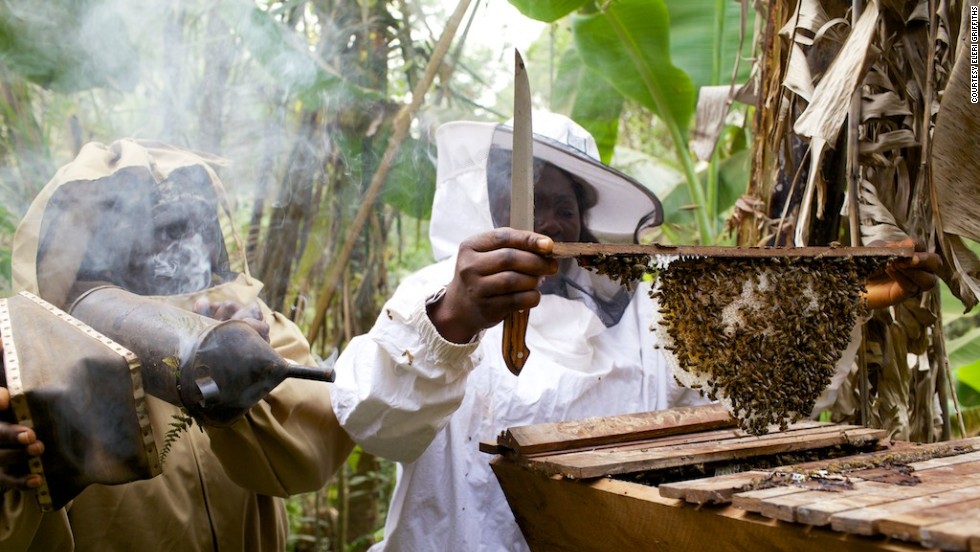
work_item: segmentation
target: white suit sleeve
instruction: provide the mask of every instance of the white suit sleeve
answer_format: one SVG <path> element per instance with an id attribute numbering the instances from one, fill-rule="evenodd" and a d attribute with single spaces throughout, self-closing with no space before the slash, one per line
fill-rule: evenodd
<path id="1" fill-rule="evenodd" d="M 385 306 L 369 334 L 353 338 L 337 361 L 335 387 L 331 398 L 338 420 L 354 441 L 370 453 L 400 462 L 411 462 L 421 454 L 461 404 L 468 375 L 474 367 L 473 355 L 479 345 L 479 337 L 464 345 L 454 344 L 442 338 L 429 319 L 426 310 L 426 299 L 441 287 L 420 283 L 417 278 L 405 283 Z"/>

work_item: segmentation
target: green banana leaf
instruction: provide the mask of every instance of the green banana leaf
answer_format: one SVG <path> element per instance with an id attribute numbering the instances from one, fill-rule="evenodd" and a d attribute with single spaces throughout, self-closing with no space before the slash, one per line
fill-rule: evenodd
<path id="1" fill-rule="evenodd" d="M 963 408 L 962 411 L 966 433 L 966 434 L 959 437 L 974 437 L 980 434 L 980 406 L 970 406 L 972 407 Z M 957 428 L 956 423 L 952 427 Z"/>
<path id="2" fill-rule="evenodd" d="M 570 48 L 563 54 L 559 63 L 553 94 L 553 109 L 560 112 L 569 113 L 571 118 L 591 133 L 595 139 L 603 162 L 608 164 L 612 158 L 618 138 L 619 117 L 623 107 L 623 97 L 603 78 L 583 64 L 576 49 Z"/>
<path id="3" fill-rule="evenodd" d="M 662 0 L 621 0 L 612 2 L 600 13 L 573 16 L 572 25 L 576 46 L 585 65 L 602 76 L 624 96 L 632 99 L 660 117 L 670 127 L 675 125 L 686 143 L 686 132 L 691 120 L 695 104 L 695 93 L 692 81 L 686 73 L 672 64 L 670 52 L 670 26 L 667 8 Z"/>
<path id="4" fill-rule="evenodd" d="M 951 340 L 946 344 L 948 360 L 957 382 L 957 394 L 963 406 L 973 406 L 980 405 L 980 328 L 973 328 L 965 334 L 955 339 Z"/>
<path id="5" fill-rule="evenodd" d="M 725 0 L 719 3 L 715 0 L 664 0 L 669 11 L 670 31 L 670 52 L 674 64 L 685 71 L 691 78 L 696 90 L 709 85 L 730 83 L 738 52 L 741 17 L 739 4 Z M 717 82 L 712 78 L 713 66 L 713 54 L 716 38 L 714 23 L 716 10 L 720 7 L 724 11 L 722 35 L 719 42 L 721 47 L 719 73 Z M 751 69 L 751 61 L 743 60 L 739 65 L 736 82 L 745 82 Z M 743 41 L 743 49 L 751 48 L 752 42 L 752 27 L 749 19 L 747 34 Z"/>
<path id="6" fill-rule="evenodd" d="M 664 0 L 669 14 L 670 42 L 670 53 L 675 65 L 688 73 L 697 89 L 703 86 L 730 82 L 738 53 L 741 28 L 741 10 L 739 4 L 726 0 Z M 594 8 L 589 0 L 508 0 L 525 16 L 543 22 L 552 23 L 579 9 Z M 713 77 L 713 54 L 716 41 L 719 42 L 721 62 L 717 82 Z M 749 21 L 742 44 L 743 51 L 752 45 L 751 12 L 746 14 Z M 746 59 L 739 66 L 737 80 L 742 83 L 749 75 L 751 63 Z M 723 10 L 721 38 L 717 40 L 715 20 L 717 10 Z M 611 7 L 618 2 L 609 2 Z"/>
<path id="7" fill-rule="evenodd" d="M 549 23 L 553 22 L 590 3 L 592 0 L 509 0 L 510 3 L 526 16 L 533 19 Z"/>
<path id="8" fill-rule="evenodd" d="M 946 345 L 948 359 L 952 370 L 960 370 L 969 366 L 976 366 L 980 361 L 980 328 L 973 328 L 965 334 L 955 339 L 949 341 Z M 976 389 L 980 392 L 980 367 L 968 370 L 968 372 L 976 370 L 976 379 L 972 380 L 972 376 L 968 375 L 967 378 L 977 383 Z"/>

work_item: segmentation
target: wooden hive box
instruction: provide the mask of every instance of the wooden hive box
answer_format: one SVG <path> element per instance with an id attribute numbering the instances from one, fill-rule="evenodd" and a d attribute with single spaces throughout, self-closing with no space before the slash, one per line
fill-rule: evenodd
<path id="1" fill-rule="evenodd" d="M 726 411 L 717 406 L 680 408 L 649 413 L 511 428 L 500 435 L 496 443 L 481 443 L 483 451 L 497 455 L 490 462 L 531 550 L 621 551 L 628 550 L 901 550 L 980 550 L 980 438 L 928 445 L 883 442 L 884 431 L 822 422 L 800 422 L 783 431 L 754 437 L 738 429 Z"/>

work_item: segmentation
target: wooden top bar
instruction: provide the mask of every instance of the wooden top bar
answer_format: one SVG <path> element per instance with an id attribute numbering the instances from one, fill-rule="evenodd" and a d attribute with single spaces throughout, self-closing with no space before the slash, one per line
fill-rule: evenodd
<path id="1" fill-rule="evenodd" d="M 914 253 L 914 247 L 849 247 L 845 246 L 781 247 L 718 246 L 666 245 L 611 244 L 564 242 L 555 242 L 552 255 L 559 258 L 604 255 L 635 255 L 732 258 L 816 257 L 867 256 L 881 256 L 899 258 L 911 258 Z"/>
<path id="2" fill-rule="evenodd" d="M 497 446 L 481 442 L 481 451 L 500 454 L 508 450 L 524 455 L 558 452 L 584 448 L 605 446 L 643 439 L 650 439 L 686 433 L 734 427 L 738 424 L 721 404 L 678 408 L 608 417 L 597 417 L 581 420 L 513 427 L 503 432 L 498 438 Z"/>

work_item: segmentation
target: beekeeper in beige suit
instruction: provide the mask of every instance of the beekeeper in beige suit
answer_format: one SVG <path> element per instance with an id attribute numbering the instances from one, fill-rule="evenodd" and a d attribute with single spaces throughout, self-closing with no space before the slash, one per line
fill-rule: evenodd
<path id="1" fill-rule="evenodd" d="M 0 512 L 0 549 L 51 551 L 169 550 L 178 551 L 283 551 L 286 545 L 287 519 L 282 497 L 323 487 L 354 446 L 339 426 L 330 406 L 328 383 L 287 379 L 229 428 L 187 429 L 174 441 L 159 476 L 121 485 L 90 485 L 64 508 L 43 514 L 33 494 L 37 476 L 3 477 L 4 461 L 12 463 L 34 432 L 0 422 L 0 486 L 7 487 Z M 220 318 L 245 317 L 260 332 L 267 330 L 273 348 L 286 358 L 308 366 L 315 362 L 300 329 L 257 299 L 263 285 L 246 272 L 233 272 L 219 221 L 225 215 L 222 186 L 214 170 L 215 159 L 161 144 L 122 139 L 110 145 L 89 143 L 74 161 L 59 170 L 34 201 L 14 236 L 13 267 L 15 291 L 27 289 L 66 311 L 74 297 L 94 282 L 108 282 L 144 296 L 158 296 L 175 305 Z M 147 407 L 158 451 L 179 407 L 147 395 Z M 9 394 L 0 387 L 0 409 L 5 408 Z"/>

